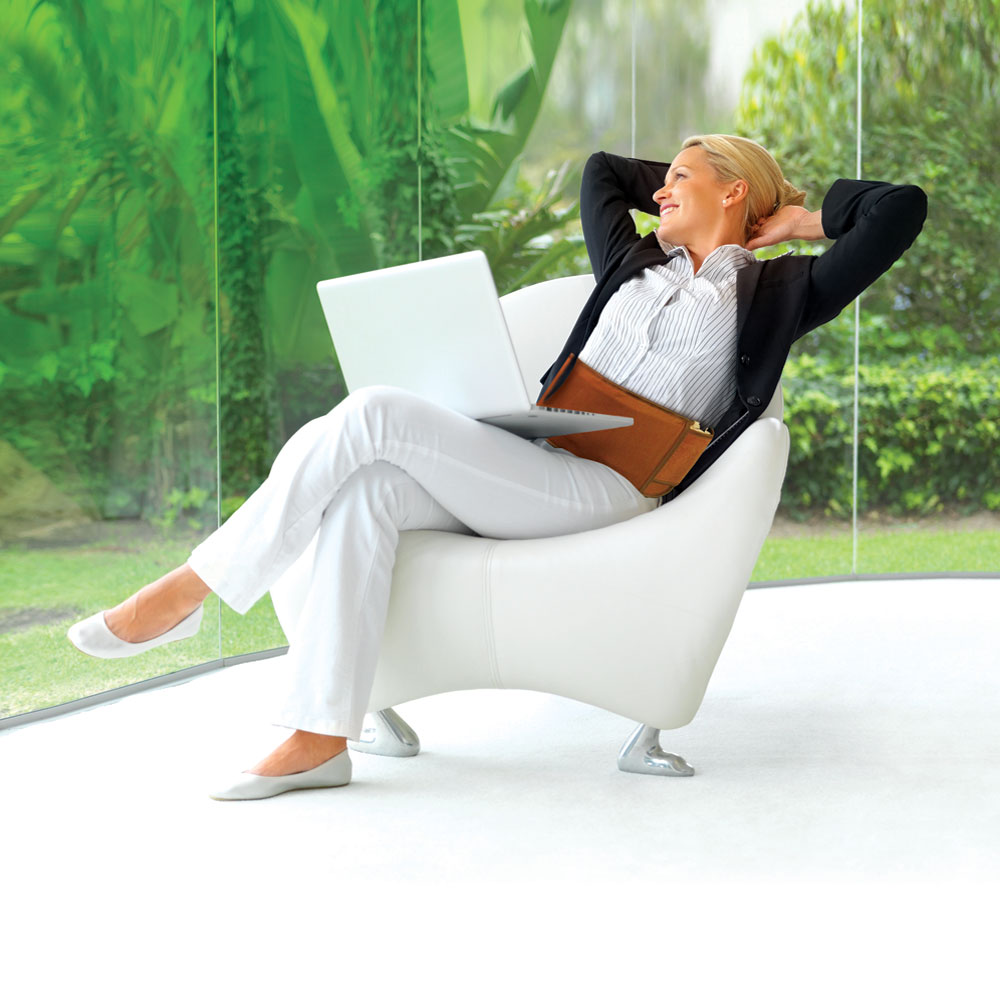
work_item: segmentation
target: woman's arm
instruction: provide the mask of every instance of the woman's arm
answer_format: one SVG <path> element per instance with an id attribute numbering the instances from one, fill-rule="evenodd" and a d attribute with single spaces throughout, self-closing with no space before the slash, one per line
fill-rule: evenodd
<path id="1" fill-rule="evenodd" d="M 813 261 L 805 312 L 797 332 L 797 337 L 831 320 L 852 300 L 886 271 L 909 247 L 921 230 L 926 217 L 927 197 L 922 189 L 914 185 L 896 185 L 880 182 L 840 179 L 828 191 L 820 211 L 811 213 L 799 207 L 787 206 L 774 215 L 760 222 L 747 248 L 751 250 L 792 239 L 812 240 L 826 238 L 835 240 L 834 245 Z"/>
<path id="2" fill-rule="evenodd" d="M 651 195 L 663 185 L 669 163 L 628 158 L 605 152 L 597 152 L 590 156 L 584 169 L 580 200 L 582 225 L 593 272 L 597 279 L 619 260 L 623 252 L 640 238 L 629 211 L 634 208 L 657 216 L 658 208 Z"/>
<path id="3" fill-rule="evenodd" d="M 809 297 L 800 335 L 834 318 L 843 308 L 887 270 L 909 247 L 920 233 L 927 214 L 927 196 L 919 186 L 841 179 L 836 181 L 825 196 L 822 208 L 822 224 L 825 235 L 837 242 L 816 259 L 811 271 Z"/>

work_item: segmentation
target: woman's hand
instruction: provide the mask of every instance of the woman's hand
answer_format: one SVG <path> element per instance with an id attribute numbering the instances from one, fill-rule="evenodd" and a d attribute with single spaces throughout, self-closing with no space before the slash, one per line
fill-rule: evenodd
<path id="1" fill-rule="evenodd" d="M 771 216 L 760 219 L 752 231 L 751 238 L 744 246 L 751 251 L 791 240 L 815 240 L 825 238 L 821 220 L 821 211 L 810 212 L 799 206 L 787 205 Z"/>

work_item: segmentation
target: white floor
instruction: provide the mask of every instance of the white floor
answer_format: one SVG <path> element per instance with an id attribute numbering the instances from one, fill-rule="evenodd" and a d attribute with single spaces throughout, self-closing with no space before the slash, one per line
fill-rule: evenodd
<path id="1" fill-rule="evenodd" d="M 683 755 L 698 771 L 693 778 L 646 777 L 618 772 L 615 755 L 634 723 L 598 709 L 530 691 L 473 691 L 425 699 L 399 708 L 423 740 L 421 755 L 405 760 L 353 754 L 355 779 L 347 788 L 294 792 L 265 801 L 220 803 L 206 797 L 215 782 L 254 763 L 285 735 L 266 723 L 268 691 L 280 660 L 246 664 L 65 717 L 0 733 L 0 991 L 11 997 L 61 997 L 88 981 L 105 996 L 276 996 L 305 989 L 372 996 L 608 996 L 628 988 L 682 988 L 696 997 L 747 996 L 995 996 L 991 961 L 1000 881 L 1000 673 L 996 626 L 1000 584 L 997 580 L 907 580 L 826 584 L 749 591 L 695 722 L 661 737 L 664 748 Z"/>

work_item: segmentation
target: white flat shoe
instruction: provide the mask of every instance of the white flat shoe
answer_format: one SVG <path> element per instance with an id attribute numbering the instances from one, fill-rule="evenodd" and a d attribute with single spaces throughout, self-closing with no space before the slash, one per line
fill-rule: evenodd
<path id="1" fill-rule="evenodd" d="M 103 611 L 71 626 L 67 635 L 72 644 L 82 652 L 101 658 L 123 658 L 139 654 L 170 642 L 192 637 L 199 631 L 203 613 L 203 605 L 199 605 L 197 609 L 168 631 L 149 640 L 133 643 L 120 639 L 111 632 L 105 621 Z"/>
<path id="2" fill-rule="evenodd" d="M 263 776 L 243 771 L 232 784 L 220 790 L 210 793 L 210 797 L 217 800 L 242 800 L 266 798 L 297 789 L 336 787 L 346 785 L 350 782 L 352 774 L 351 760 L 346 749 L 327 761 L 307 771 L 281 776 Z"/>

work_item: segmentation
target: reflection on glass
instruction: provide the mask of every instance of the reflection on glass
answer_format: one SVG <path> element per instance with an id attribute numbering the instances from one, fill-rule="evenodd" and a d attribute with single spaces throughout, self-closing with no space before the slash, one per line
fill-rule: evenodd
<path id="1" fill-rule="evenodd" d="M 194 530 L 214 524 L 214 322 L 212 272 L 211 30 L 201 7 L 181 12 L 158 5 L 126 19 L 116 3 L 93 0 L 69 7 L 8 0 L 0 49 L 0 421 L 0 533 L 4 546 L 0 559 L 0 715 L 17 714 L 215 657 L 219 646 L 211 627 L 178 655 L 165 648 L 136 661 L 92 661 L 71 648 L 63 634 L 71 621 L 121 600 L 130 586 L 185 558 Z"/>

